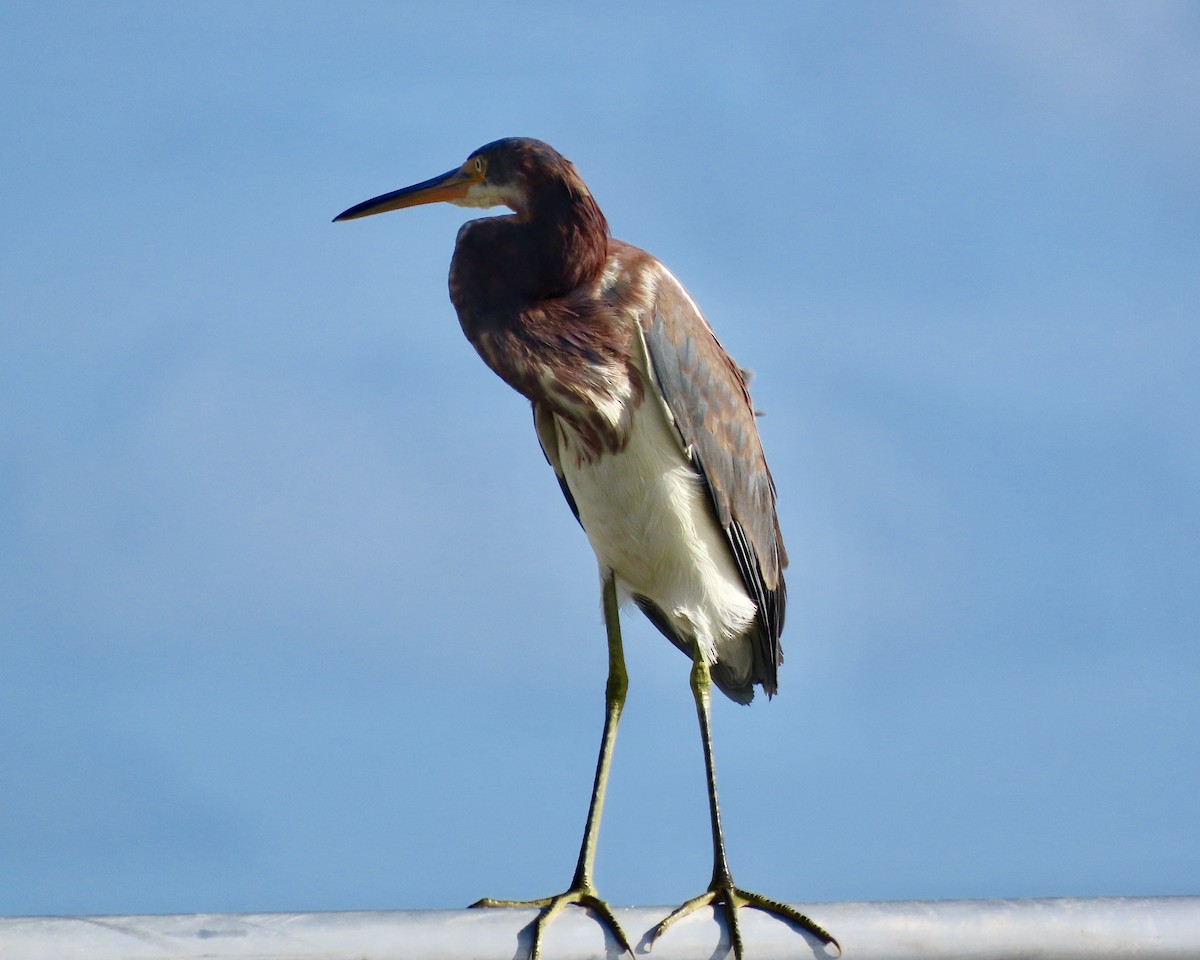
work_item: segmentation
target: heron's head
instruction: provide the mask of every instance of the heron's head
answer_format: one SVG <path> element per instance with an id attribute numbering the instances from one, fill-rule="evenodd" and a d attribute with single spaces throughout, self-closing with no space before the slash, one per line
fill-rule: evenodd
<path id="1" fill-rule="evenodd" d="M 474 151 L 461 166 L 438 177 L 373 198 L 350 208 L 337 216 L 335 222 L 429 203 L 446 201 L 460 206 L 477 207 L 505 206 L 517 213 L 519 219 L 531 217 L 538 208 L 556 202 L 569 204 L 592 198 L 573 165 L 549 145 L 537 140 L 525 138 L 506 138 L 488 144 Z"/>

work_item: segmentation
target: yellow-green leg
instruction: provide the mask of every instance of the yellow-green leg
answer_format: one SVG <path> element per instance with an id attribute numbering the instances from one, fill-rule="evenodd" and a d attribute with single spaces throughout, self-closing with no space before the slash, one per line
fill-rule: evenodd
<path id="1" fill-rule="evenodd" d="M 606 714 L 590 805 L 576 869 L 570 888 L 561 894 L 529 901 L 501 900 L 486 898 L 474 903 L 472 907 L 503 907 L 542 908 L 533 925 L 530 960 L 539 960 L 542 934 L 551 921 L 568 905 L 575 904 L 592 909 L 631 957 L 633 953 L 630 943 L 608 904 L 596 894 L 592 878 L 596 847 L 611 758 L 628 684 L 621 639 L 615 577 L 609 573 L 603 588 L 603 608 L 609 655 L 609 673 L 606 688 Z"/>
<path id="2" fill-rule="evenodd" d="M 788 905 L 735 887 L 728 864 L 718 802 L 710 723 L 711 689 L 710 670 L 698 647 L 690 679 L 698 714 L 706 769 L 714 858 L 713 877 L 706 892 L 688 901 L 667 916 L 655 929 L 650 941 L 651 945 L 676 921 L 707 905 L 718 904 L 722 906 L 736 960 L 743 960 L 744 950 L 738 919 L 738 909 L 744 906 L 754 907 L 794 923 L 840 952 L 840 946 L 834 937 L 806 916 Z"/>

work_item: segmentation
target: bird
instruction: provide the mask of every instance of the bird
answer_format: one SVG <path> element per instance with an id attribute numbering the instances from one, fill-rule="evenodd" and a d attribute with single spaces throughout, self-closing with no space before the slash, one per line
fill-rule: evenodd
<path id="1" fill-rule="evenodd" d="M 729 866 L 717 794 L 710 715 L 712 685 L 737 703 L 749 703 L 757 686 L 770 698 L 777 693 L 786 597 L 786 553 L 777 517 L 775 485 L 764 455 L 745 373 L 729 356 L 687 290 L 656 257 L 611 236 L 606 218 L 572 162 L 541 140 L 513 137 L 486 144 L 446 174 L 363 201 L 337 215 L 335 223 L 439 201 L 474 208 L 506 207 L 510 213 L 469 220 L 459 229 L 449 272 L 449 294 L 464 334 L 488 367 L 531 404 L 536 438 L 597 558 L 608 653 L 605 721 L 581 847 L 570 888 L 559 895 L 525 901 L 484 898 L 472 907 L 536 907 L 529 957 L 538 960 L 545 928 L 570 904 L 590 909 L 632 958 L 630 940 L 594 883 L 594 865 L 601 815 L 617 731 L 628 687 L 620 625 L 620 608 L 630 600 L 692 662 L 689 679 L 699 722 L 706 773 L 713 851 L 713 876 L 707 889 L 666 916 L 649 937 L 650 946 L 678 920 L 709 904 L 722 909 L 735 960 L 744 960 L 738 909 L 748 905 L 785 919 L 841 953 L 839 943 L 825 929 L 791 906 L 736 887 Z"/>

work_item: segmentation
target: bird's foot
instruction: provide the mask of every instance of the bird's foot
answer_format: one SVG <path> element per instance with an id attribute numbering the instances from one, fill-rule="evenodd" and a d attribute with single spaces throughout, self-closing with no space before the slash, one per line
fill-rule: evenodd
<path id="1" fill-rule="evenodd" d="M 472 908 L 506 907 L 519 908 L 540 908 L 540 913 L 532 925 L 531 944 L 529 960 L 539 960 L 542 934 L 551 921 L 567 906 L 573 904 L 590 909 L 612 934 L 626 953 L 633 959 L 633 950 L 627 937 L 607 902 L 596 895 L 595 890 L 589 885 L 575 888 L 554 896 L 526 901 L 504 900 L 485 898 L 471 904 Z"/>
<path id="2" fill-rule="evenodd" d="M 648 943 L 651 947 L 670 926 L 704 906 L 720 904 L 723 908 L 735 960 L 743 960 L 744 949 L 738 919 L 738 909 L 745 906 L 756 908 L 790 922 L 815 936 L 825 944 L 834 948 L 837 956 L 841 955 L 840 943 L 823 928 L 791 906 L 756 893 L 745 891 L 735 887 L 731 881 L 714 881 L 707 892 L 686 902 L 666 917 L 654 930 Z"/>

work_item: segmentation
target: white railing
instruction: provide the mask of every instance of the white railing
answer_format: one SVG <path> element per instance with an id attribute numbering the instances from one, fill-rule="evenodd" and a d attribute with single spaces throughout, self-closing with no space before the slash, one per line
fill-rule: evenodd
<path id="1" fill-rule="evenodd" d="M 528 930 L 534 911 L 490 909 L 411 912 L 364 912 L 0 918 L 0 960 L 171 960 L 233 958 L 260 960 L 520 960 L 528 954 Z M 1200 897 L 945 901 L 803 904 L 797 906 L 840 939 L 845 960 L 1154 960 L 1197 960 L 1200 956 Z M 642 960 L 721 960 L 728 954 L 724 927 L 705 909 L 672 928 L 647 955 L 645 935 L 669 910 L 630 907 L 616 911 Z M 740 914 L 747 960 L 822 960 L 836 954 L 786 924 L 751 909 Z M 546 931 L 542 952 L 543 960 L 619 960 L 622 951 L 587 912 L 571 907 Z"/>

